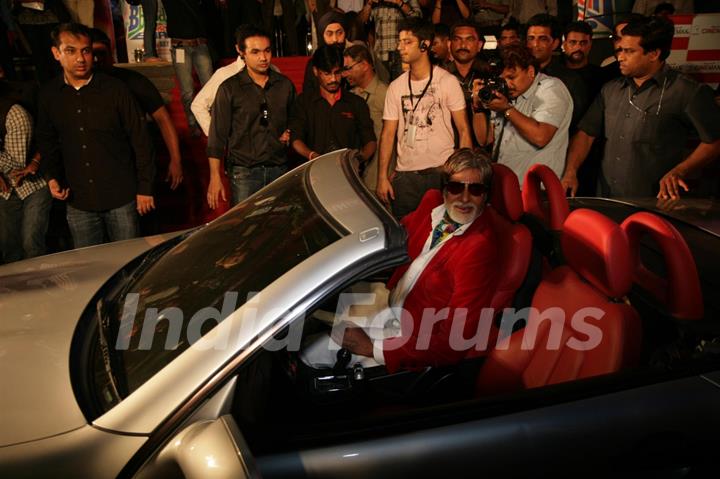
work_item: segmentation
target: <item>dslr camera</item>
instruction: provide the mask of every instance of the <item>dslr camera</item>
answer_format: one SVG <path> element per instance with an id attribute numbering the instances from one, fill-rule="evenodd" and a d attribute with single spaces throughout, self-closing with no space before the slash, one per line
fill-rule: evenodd
<path id="1" fill-rule="evenodd" d="M 478 96 L 483 103 L 488 103 L 496 97 L 496 93 L 499 93 L 509 99 L 509 90 L 506 81 L 498 75 L 492 75 L 485 78 L 483 86 L 478 92 Z"/>

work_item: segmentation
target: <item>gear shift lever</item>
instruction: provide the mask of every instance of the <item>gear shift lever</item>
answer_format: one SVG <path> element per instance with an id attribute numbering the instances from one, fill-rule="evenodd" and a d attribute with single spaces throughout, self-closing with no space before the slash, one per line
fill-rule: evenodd
<path id="1" fill-rule="evenodd" d="M 336 374 L 341 373 L 347 368 L 351 359 L 351 354 L 346 348 L 342 348 L 338 350 L 338 351 L 336 356 L 337 360 L 335 365 L 333 369 Z"/>

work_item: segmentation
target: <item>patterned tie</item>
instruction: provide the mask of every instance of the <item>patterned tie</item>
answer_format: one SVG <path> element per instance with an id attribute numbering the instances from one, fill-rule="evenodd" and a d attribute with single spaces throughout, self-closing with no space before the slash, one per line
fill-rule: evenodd
<path id="1" fill-rule="evenodd" d="M 433 232 L 430 249 L 432 249 L 443 241 L 447 237 L 455 232 L 462 225 L 450 219 L 446 213 L 442 220 L 438 224 L 435 228 Z"/>

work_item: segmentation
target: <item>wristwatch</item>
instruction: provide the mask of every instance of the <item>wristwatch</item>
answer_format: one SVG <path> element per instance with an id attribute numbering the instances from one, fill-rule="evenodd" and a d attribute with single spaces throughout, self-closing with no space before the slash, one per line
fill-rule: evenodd
<path id="1" fill-rule="evenodd" d="M 514 109 L 515 108 L 511 106 L 511 107 L 504 111 L 503 115 L 506 120 L 509 120 L 510 115 L 510 111 Z"/>

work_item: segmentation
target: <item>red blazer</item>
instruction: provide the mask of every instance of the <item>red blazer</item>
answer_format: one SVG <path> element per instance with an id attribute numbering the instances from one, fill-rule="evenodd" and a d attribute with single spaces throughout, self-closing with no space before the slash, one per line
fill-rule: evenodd
<path id="1" fill-rule="evenodd" d="M 481 312 L 484 307 L 489 307 L 498 282 L 496 238 L 487 208 L 462 235 L 450 238 L 428 264 L 405 299 L 401 321 L 401 336 L 383 340 L 383 352 L 387 369 L 390 373 L 400 369 L 417 369 L 428 366 L 450 365 L 460 362 L 475 345 L 466 345 L 463 349 L 453 348 L 450 339 L 455 308 L 468 308 L 462 338 L 471 340 L 477 333 Z M 431 231 L 431 211 L 444 202 L 440 190 L 429 190 L 424 196 L 418 208 L 401 220 L 408 232 L 408 253 L 412 261 L 418 257 Z M 435 322 L 425 320 L 425 328 L 432 331 L 419 331 L 425 308 L 431 308 L 428 312 L 431 316 L 443 308 L 448 308 L 448 316 Z M 387 285 L 389 289 L 393 289 L 410 265 L 406 264 L 396 269 Z M 492 320 L 492 316 L 483 324 L 486 329 L 491 327 Z M 453 331 L 453 337 L 459 336 L 459 331 Z M 481 333 L 483 341 L 486 333 Z"/>

